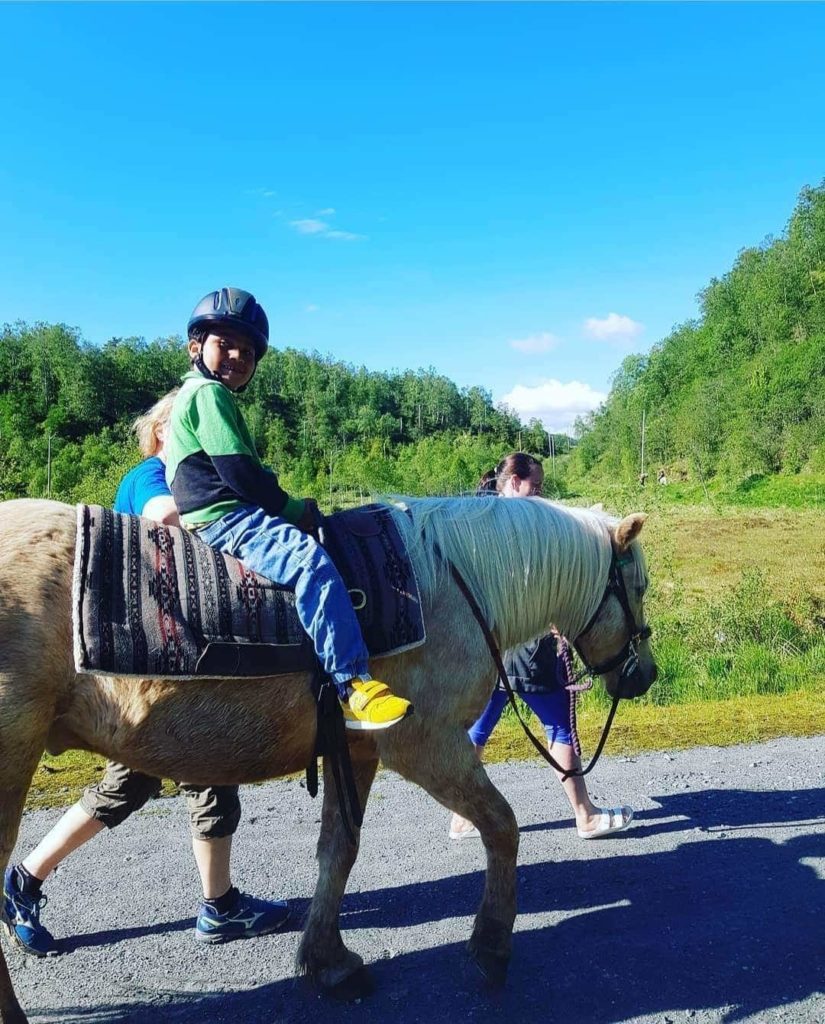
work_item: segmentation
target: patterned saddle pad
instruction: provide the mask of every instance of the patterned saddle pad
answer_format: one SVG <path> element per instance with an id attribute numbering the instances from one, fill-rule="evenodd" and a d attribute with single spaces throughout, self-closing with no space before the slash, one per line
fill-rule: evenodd
<path id="1" fill-rule="evenodd" d="M 240 562 L 211 548 L 188 531 L 98 506 L 79 505 L 73 588 L 74 653 L 77 671 L 146 677 L 247 676 L 274 675 L 312 669 L 317 664 L 313 649 L 297 618 L 293 593 L 247 570 Z M 403 541 L 386 507 L 373 505 L 329 516 L 323 523 L 323 542 L 349 589 L 368 650 L 372 656 L 394 654 L 424 644 L 425 634 L 419 590 Z"/>

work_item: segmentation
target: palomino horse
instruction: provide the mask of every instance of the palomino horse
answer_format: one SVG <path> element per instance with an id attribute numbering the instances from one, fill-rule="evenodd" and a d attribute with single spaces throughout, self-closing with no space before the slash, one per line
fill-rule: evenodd
<path id="1" fill-rule="evenodd" d="M 516 908 L 517 825 L 510 806 L 490 782 L 465 732 L 491 695 L 495 672 L 482 631 L 449 571 L 450 562 L 466 581 L 502 650 L 546 632 L 550 624 L 577 641 L 581 654 L 602 673 L 608 692 L 631 697 L 645 693 L 657 675 L 643 625 L 642 600 L 647 582 L 642 553 L 635 540 L 646 517 L 638 513 L 616 522 L 595 511 L 563 508 L 537 497 L 513 502 L 471 499 L 410 499 L 406 510 L 391 511 L 407 541 L 420 584 L 429 639 L 425 646 L 373 663 L 373 673 L 415 703 L 415 715 L 394 728 L 349 739 L 361 805 L 366 803 L 379 760 L 425 789 L 440 803 L 475 822 L 487 851 L 486 884 L 469 945 L 471 955 L 491 981 L 504 981 Z M 313 756 L 316 722 L 308 674 L 262 679 L 140 680 L 76 674 L 73 663 L 71 598 L 76 519 L 73 507 L 49 501 L 19 500 L 0 504 L 0 871 L 6 865 L 15 842 L 28 787 L 43 750 L 87 749 L 149 774 L 205 784 L 246 783 L 301 770 Z M 298 956 L 299 967 L 324 989 L 356 995 L 368 982 L 361 958 L 345 947 L 339 929 L 339 907 L 357 852 L 347 838 L 327 769 L 318 851 L 319 877 Z M 0 951 L 0 1023 L 25 1023 Z"/>

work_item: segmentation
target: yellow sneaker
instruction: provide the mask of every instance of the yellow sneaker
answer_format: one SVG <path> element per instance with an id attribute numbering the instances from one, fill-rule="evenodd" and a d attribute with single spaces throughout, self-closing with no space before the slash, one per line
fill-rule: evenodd
<path id="1" fill-rule="evenodd" d="M 349 701 L 342 704 L 346 728 L 356 730 L 379 730 L 391 727 L 412 713 L 413 707 L 409 701 L 393 695 L 386 684 L 377 680 L 362 681 L 354 679 L 349 685 Z"/>

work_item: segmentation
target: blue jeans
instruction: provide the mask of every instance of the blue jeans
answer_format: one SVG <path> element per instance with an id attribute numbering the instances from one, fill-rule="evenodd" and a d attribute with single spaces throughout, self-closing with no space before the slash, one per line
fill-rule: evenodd
<path id="1" fill-rule="evenodd" d="M 299 620 L 312 641 L 319 660 L 336 685 L 342 697 L 346 697 L 346 683 L 357 677 L 368 679 L 368 654 L 348 592 L 338 571 L 324 550 L 313 538 L 282 518 L 268 515 L 258 506 L 242 506 L 198 531 L 198 537 L 209 545 L 237 558 L 249 569 L 274 582 L 294 590 Z"/>
<path id="2" fill-rule="evenodd" d="M 538 717 L 544 727 L 549 743 L 560 743 L 572 747 L 573 741 L 570 726 L 570 702 L 573 698 L 573 694 L 563 688 L 549 693 L 523 693 L 518 695 Z M 500 689 L 496 689 L 478 720 L 469 729 L 470 738 L 476 746 L 484 746 L 498 722 L 508 701 L 507 693 Z"/>

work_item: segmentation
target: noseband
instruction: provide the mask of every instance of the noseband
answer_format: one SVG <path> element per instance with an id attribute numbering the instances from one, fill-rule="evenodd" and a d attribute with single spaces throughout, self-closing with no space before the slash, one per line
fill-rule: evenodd
<path id="1" fill-rule="evenodd" d="M 621 666 L 619 684 L 617 694 L 621 693 L 622 684 L 637 671 L 639 664 L 639 646 L 642 641 L 649 638 L 652 632 L 648 624 L 638 625 L 631 609 L 621 567 L 633 563 L 633 557 L 630 553 L 619 557 L 613 552 L 611 558 L 606 588 L 599 604 L 582 631 L 572 643 L 585 667 L 582 672 L 578 673 L 573 681 L 577 681 L 584 676 L 603 675 Z M 580 640 L 593 629 L 604 605 L 611 596 L 615 596 L 621 605 L 629 635 L 626 642 L 614 656 L 595 664 L 590 664 L 580 648 Z"/>

